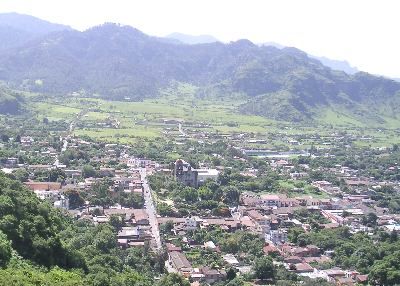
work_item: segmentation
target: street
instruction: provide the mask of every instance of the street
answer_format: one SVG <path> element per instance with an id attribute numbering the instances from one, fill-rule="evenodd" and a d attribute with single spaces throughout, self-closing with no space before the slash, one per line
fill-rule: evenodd
<path id="1" fill-rule="evenodd" d="M 147 211 L 149 218 L 150 225 L 152 230 L 152 235 L 156 245 L 156 250 L 158 250 L 162 248 L 158 224 L 157 220 L 157 216 L 156 210 L 152 196 L 150 188 L 147 181 L 146 174 L 146 168 L 141 168 L 140 171 L 141 175 L 141 179 L 143 183 L 144 193 L 145 207 Z"/>

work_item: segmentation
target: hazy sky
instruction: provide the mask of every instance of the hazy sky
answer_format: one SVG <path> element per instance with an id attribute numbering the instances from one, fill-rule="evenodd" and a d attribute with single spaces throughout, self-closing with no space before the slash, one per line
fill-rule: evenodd
<path id="1" fill-rule="evenodd" d="M 164 36 L 172 32 L 179 32 L 191 34 L 210 34 L 223 41 L 228 41 L 247 38 L 256 43 L 273 41 L 284 45 L 297 47 L 314 55 L 347 60 L 354 66 L 369 72 L 400 78 L 400 0 L 392 0 L 259 0 L 145 0 L 141 1 L 129 0 L 0 0 L 0 12 L 17 12 L 31 15 L 50 21 L 69 25 L 80 30 L 106 22 L 113 22 L 131 25 L 150 35 Z"/>

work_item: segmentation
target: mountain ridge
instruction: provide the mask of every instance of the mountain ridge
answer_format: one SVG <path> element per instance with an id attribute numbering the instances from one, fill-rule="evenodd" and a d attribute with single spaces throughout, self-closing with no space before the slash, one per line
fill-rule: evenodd
<path id="1" fill-rule="evenodd" d="M 186 82 L 200 87 L 199 95 L 241 93 L 249 99 L 238 111 L 260 115 L 276 119 L 300 121 L 312 119 L 315 115 L 314 109 L 339 103 L 350 106 L 377 104 L 398 100 L 400 84 L 392 80 L 360 72 L 352 75 L 330 69 L 301 50 L 294 48 L 261 47 L 245 39 L 225 44 L 219 42 L 194 45 L 180 45 L 147 35 L 132 27 L 107 23 L 82 32 L 71 30 L 54 32 L 42 38 L 36 39 L 17 49 L 0 54 L 0 79 L 15 87 L 40 92 L 63 94 L 83 90 L 109 99 L 120 100 L 127 98 L 134 100 L 157 96 L 159 89 L 167 86 L 173 81 Z"/>
<path id="2" fill-rule="evenodd" d="M 44 36 L 53 32 L 65 30 L 72 30 L 72 28 L 68 26 L 53 23 L 28 15 L 21 14 L 15 13 L 0 13 L 0 52 L 3 51 L 14 48 L 19 47 L 33 40 Z"/>
<path id="3" fill-rule="evenodd" d="M 218 39 L 211 35 L 205 35 L 207 34 L 199 35 L 192 35 L 175 32 L 166 36 L 165 38 L 174 39 L 182 43 L 187 44 L 192 44 L 190 45 L 197 44 L 204 44 L 209 43 L 220 42 Z"/>

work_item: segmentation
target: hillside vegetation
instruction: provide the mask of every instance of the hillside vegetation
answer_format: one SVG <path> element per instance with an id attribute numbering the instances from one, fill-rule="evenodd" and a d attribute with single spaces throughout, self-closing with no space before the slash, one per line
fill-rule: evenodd
<path id="1" fill-rule="evenodd" d="M 385 123 L 385 117 L 397 119 L 400 84 L 395 81 L 361 72 L 351 75 L 330 69 L 317 60 L 309 57 L 306 53 L 294 48 L 278 48 L 270 46 L 258 46 L 247 40 L 241 40 L 227 44 L 217 42 L 213 43 L 189 45 L 180 44 L 149 36 L 132 27 L 113 24 L 105 24 L 82 32 L 71 30 L 58 31 L 32 41 L 18 48 L 0 53 L 0 79 L 8 82 L 15 87 L 64 96 L 69 93 L 75 92 L 102 97 L 107 99 L 136 101 L 159 96 L 159 90 L 169 86 L 175 81 L 192 84 L 198 87 L 198 97 L 222 96 L 228 97 L 234 94 L 241 94 L 247 98 L 246 102 L 237 109 L 242 113 L 260 115 L 273 119 L 289 121 L 313 121 L 327 108 L 338 107 L 348 113 L 379 123 Z"/>
<path id="2" fill-rule="evenodd" d="M 13 91 L 5 87 L 1 86 L 0 87 L 0 114 L 16 114 L 20 112 L 21 110 L 23 98 L 16 92 Z"/>
<path id="3" fill-rule="evenodd" d="M 141 249 L 135 249 L 121 250 L 116 243 L 116 235 L 117 229 L 110 224 L 95 226 L 92 222 L 83 220 L 76 221 L 51 206 L 48 202 L 40 200 L 35 194 L 24 187 L 18 182 L 5 176 L 1 171 L 0 174 L 0 285 L 122 285 L 154 285 L 153 277 L 157 268 L 157 255 L 153 256 Z"/>

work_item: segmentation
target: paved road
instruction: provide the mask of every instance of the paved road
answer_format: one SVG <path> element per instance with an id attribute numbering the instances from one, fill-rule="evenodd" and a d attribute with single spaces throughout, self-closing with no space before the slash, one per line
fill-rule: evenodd
<path id="1" fill-rule="evenodd" d="M 183 130 L 182 125 L 180 122 L 178 125 L 178 129 L 180 133 L 184 136 L 188 136 L 187 135 Z"/>
<path id="2" fill-rule="evenodd" d="M 66 137 L 62 138 L 63 144 L 62 148 L 61 149 L 60 155 L 64 152 L 66 151 L 68 144 L 68 140 L 74 128 L 74 121 L 72 121 L 69 126 L 69 133 Z M 54 166 L 58 166 L 60 164 L 59 161 L 59 155 L 57 155 L 55 159 Z"/>
<path id="3" fill-rule="evenodd" d="M 146 171 L 145 167 L 140 169 L 141 177 L 142 182 L 143 180 L 144 193 L 145 207 L 147 211 L 149 218 L 150 224 L 152 231 L 152 235 L 155 241 L 156 245 L 156 250 L 158 250 L 162 248 L 160 234 L 156 215 L 156 209 L 154 203 L 149 185 L 147 181 L 146 175 Z"/>

